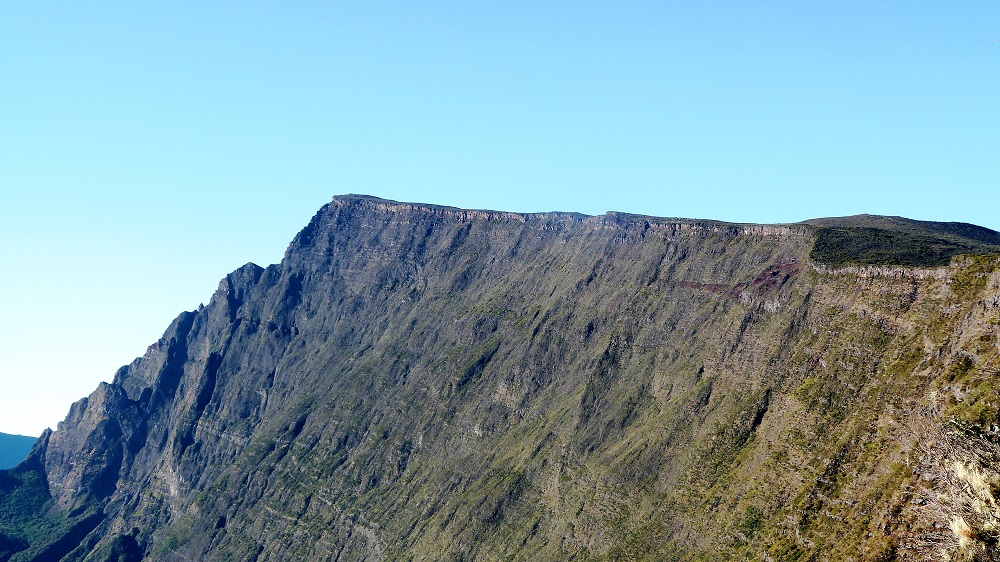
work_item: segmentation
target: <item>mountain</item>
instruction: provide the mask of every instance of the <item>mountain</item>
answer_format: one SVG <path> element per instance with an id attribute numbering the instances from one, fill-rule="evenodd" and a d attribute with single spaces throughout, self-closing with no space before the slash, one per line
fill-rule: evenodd
<path id="1" fill-rule="evenodd" d="M 0 474 L 0 561 L 283 560 L 859 560 L 996 559 L 1000 520 L 1000 418 L 1000 258 L 975 227 L 886 227 L 884 218 L 782 225 L 752 225 L 628 215 L 528 214 L 467 210 L 343 195 L 323 207 L 291 243 L 280 263 L 263 268 L 249 263 L 225 277 L 207 306 L 179 315 L 156 344 L 73 407 L 55 432 L 46 432 L 23 464 Z M 870 251 L 870 228 L 882 235 L 927 236 L 970 246 L 942 265 L 910 263 L 908 252 Z M 841 232 L 834 258 L 824 262 L 823 232 Z"/>
<path id="2" fill-rule="evenodd" d="M 817 227 L 816 240 L 810 257 L 817 261 L 833 265 L 858 264 L 877 264 L 923 266 L 946 266 L 954 255 L 961 254 L 991 254 L 1000 253 L 1000 233 L 986 228 L 964 223 L 946 222 L 918 221 L 901 217 L 890 217 L 867 215 L 808 220 L 804 223 Z"/>
<path id="3" fill-rule="evenodd" d="M 18 435 L 13 435 L 4 433 L 0 433 L 0 469 L 7 469 L 16 465 L 25 459 L 38 438 Z"/>

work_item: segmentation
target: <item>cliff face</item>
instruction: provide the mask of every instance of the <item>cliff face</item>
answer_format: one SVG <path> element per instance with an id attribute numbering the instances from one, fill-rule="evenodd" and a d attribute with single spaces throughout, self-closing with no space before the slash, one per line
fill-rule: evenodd
<path id="1" fill-rule="evenodd" d="M 638 560 L 726 558 L 916 560 L 943 555 L 989 558 L 997 542 L 998 451 L 1000 264 L 995 256 L 958 256 L 945 268 L 828 266 L 810 261 L 818 226 L 760 226 L 610 214 L 598 217 L 470 211 L 346 196 L 328 203 L 293 241 L 281 263 L 263 269 L 250 263 L 225 278 L 207 307 L 180 315 L 150 350 L 74 406 L 56 431 L 45 435 L 25 463 L 0 477 L 0 560 Z"/>

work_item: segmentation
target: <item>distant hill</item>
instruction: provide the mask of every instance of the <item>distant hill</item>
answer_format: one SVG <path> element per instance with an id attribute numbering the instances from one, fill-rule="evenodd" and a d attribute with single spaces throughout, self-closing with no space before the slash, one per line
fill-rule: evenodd
<path id="1" fill-rule="evenodd" d="M 10 468 L 16 465 L 26 458 L 38 438 L 25 436 L 0 433 L 0 470 Z"/>
<path id="2" fill-rule="evenodd" d="M 1000 233 L 987 228 L 966 223 L 923 221 L 891 216 L 863 215 L 855 216 L 813 219 L 803 223 L 817 228 L 815 243 L 809 257 L 815 261 L 835 266 L 844 265 L 897 265 L 930 267 L 947 265 L 955 254 L 991 254 L 1000 253 Z"/>

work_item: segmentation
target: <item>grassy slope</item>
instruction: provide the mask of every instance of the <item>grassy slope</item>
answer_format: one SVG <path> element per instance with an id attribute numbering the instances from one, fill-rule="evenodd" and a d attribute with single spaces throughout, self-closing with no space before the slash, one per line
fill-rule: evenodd
<path id="1" fill-rule="evenodd" d="M 804 223 L 816 227 L 816 242 L 810 256 L 815 261 L 835 266 L 850 265 L 896 265 L 934 267 L 947 265 L 952 257 L 959 254 L 981 254 L 1000 253 L 1000 233 L 970 224 L 920 221 L 897 217 L 859 215 L 848 217 L 813 219 Z"/>

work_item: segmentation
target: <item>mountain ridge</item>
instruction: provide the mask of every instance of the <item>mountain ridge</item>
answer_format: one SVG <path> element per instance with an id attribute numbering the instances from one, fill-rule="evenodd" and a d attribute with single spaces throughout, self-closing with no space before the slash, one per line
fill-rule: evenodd
<path id="1" fill-rule="evenodd" d="M 206 307 L 179 315 L 156 344 L 75 406 L 55 432 L 46 432 L 24 464 L 0 476 L 0 560 L 263 560 L 720 559 L 763 552 L 775 559 L 923 559 L 933 551 L 990 556 L 992 513 L 977 507 L 975 483 L 1000 478 L 988 462 L 996 420 L 997 310 L 1000 306 L 1000 265 L 994 255 L 956 255 L 934 275 L 899 274 L 871 266 L 867 275 L 813 265 L 816 225 L 738 225 L 624 215 L 524 214 L 465 210 L 345 196 L 323 207 L 290 244 L 281 263 L 264 267 L 248 264 L 226 276 Z"/>
<path id="2" fill-rule="evenodd" d="M 940 234 L 949 234 L 970 240 L 992 245 L 1000 244 L 1000 232 L 974 224 L 961 222 L 949 222 L 916 220 L 898 216 L 888 216 L 864 214 L 850 216 L 810 219 L 802 222 L 806 224 L 825 227 L 881 228 L 887 230 L 897 230 L 923 234 L 935 233 Z"/>
<path id="3" fill-rule="evenodd" d="M 798 222 L 774 223 L 736 222 L 702 218 L 671 217 L 613 210 L 594 215 L 576 212 L 555 211 L 525 212 L 500 211 L 487 209 L 466 209 L 452 206 L 426 203 L 397 201 L 370 195 L 354 193 L 334 196 L 330 204 L 339 205 L 359 203 L 386 210 L 423 210 L 465 216 L 477 216 L 481 218 L 500 217 L 523 220 L 529 217 L 542 218 L 552 216 L 560 216 L 575 220 L 596 220 L 618 216 L 639 219 L 651 219 L 660 223 L 700 223 L 708 225 L 745 226 L 795 226 L 857 228 L 878 228 L 888 230 L 900 230 L 923 233 L 938 232 L 951 232 L 962 237 L 988 244 L 1000 244 L 1000 232 L 975 224 L 957 221 L 933 221 L 912 219 L 900 216 L 867 214 L 810 218 Z"/>

